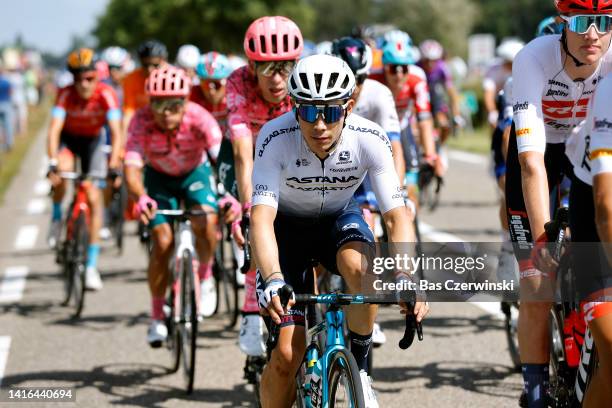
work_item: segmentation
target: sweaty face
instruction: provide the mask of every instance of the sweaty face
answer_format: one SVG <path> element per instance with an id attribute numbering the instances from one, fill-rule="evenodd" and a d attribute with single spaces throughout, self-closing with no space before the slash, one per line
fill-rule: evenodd
<path id="1" fill-rule="evenodd" d="M 301 118 L 298 113 L 298 119 L 302 135 L 307 145 L 318 157 L 323 158 L 328 155 L 328 151 L 340 137 L 345 119 L 350 113 L 354 105 L 354 100 L 349 100 L 345 113 L 335 123 L 326 123 L 320 114 L 313 124 Z M 330 104 L 342 104 L 339 100 Z"/>
<path id="2" fill-rule="evenodd" d="M 607 52 L 612 36 L 612 32 L 608 32 L 604 34 L 599 33 L 592 25 L 585 34 L 580 34 L 569 31 L 566 27 L 567 45 L 570 52 L 581 62 L 589 65 L 595 63 Z"/>
<path id="3" fill-rule="evenodd" d="M 86 71 L 75 75 L 74 82 L 77 92 L 81 98 L 85 99 L 89 99 L 93 94 L 97 85 L 98 81 L 98 76 L 96 71 Z"/>
<path id="4" fill-rule="evenodd" d="M 265 69 L 267 64 L 253 64 L 252 68 L 255 73 L 259 90 L 264 100 L 270 103 L 276 104 L 282 102 L 286 97 L 288 93 L 288 78 L 291 71 L 287 68 L 293 65 L 290 61 L 272 63 L 276 64 L 275 69 L 269 70 Z M 281 69 L 286 65 L 285 69 Z"/>

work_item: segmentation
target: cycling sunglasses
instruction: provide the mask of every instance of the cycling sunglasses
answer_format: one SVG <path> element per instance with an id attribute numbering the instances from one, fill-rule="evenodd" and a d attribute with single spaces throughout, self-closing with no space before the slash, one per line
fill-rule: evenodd
<path id="1" fill-rule="evenodd" d="M 283 76 L 289 76 L 291 73 L 295 65 L 295 61 L 271 61 L 267 62 L 256 62 L 256 71 L 260 74 L 266 77 L 271 77 L 277 72 Z"/>
<path id="2" fill-rule="evenodd" d="M 175 98 L 171 99 L 152 99 L 150 103 L 151 108 L 155 113 L 162 114 L 166 111 L 175 114 L 181 111 L 185 104 L 185 99 L 179 98 Z"/>
<path id="3" fill-rule="evenodd" d="M 390 71 L 393 75 L 397 75 L 398 73 L 407 74 L 409 70 L 409 65 L 402 65 L 392 64 L 388 66 L 390 67 Z"/>
<path id="4" fill-rule="evenodd" d="M 96 81 L 97 79 L 97 74 L 83 75 L 85 74 L 80 74 L 76 76 L 75 81 L 75 82 L 79 83 L 84 82 L 90 83 Z"/>
<path id="5" fill-rule="evenodd" d="M 595 26 L 596 31 L 600 34 L 606 34 L 612 29 L 612 15 L 576 15 L 574 16 L 561 16 L 562 19 L 567 22 L 567 26 L 569 31 L 579 34 L 584 34 L 588 32 L 591 26 Z"/>
<path id="6" fill-rule="evenodd" d="M 319 115 L 323 115 L 324 122 L 328 124 L 336 123 L 338 121 L 343 117 L 346 108 L 349 104 L 339 105 L 322 105 L 300 104 L 296 104 L 296 109 L 298 114 L 301 119 L 309 123 L 314 123 L 319 119 Z"/>

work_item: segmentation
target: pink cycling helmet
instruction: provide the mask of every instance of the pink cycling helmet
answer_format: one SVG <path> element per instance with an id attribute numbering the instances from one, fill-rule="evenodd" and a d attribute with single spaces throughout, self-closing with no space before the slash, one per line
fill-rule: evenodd
<path id="1" fill-rule="evenodd" d="M 303 40 L 302 35 L 297 25 L 291 20 L 282 16 L 266 16 L 253 21 L 246 32 L 244 42 L 244 49 L 248 60 L 258 61 L 296 60 L 301 55 L 303 48 Z"/>
<path id="2" fill-rule="evenodd" d="M 151 97 L 185 97 L 189 95 L 191 86 L 191 82 L 184 70 L 168 65 L 163 67 L 153 70 L 145 82 L 145 92 Z"/>

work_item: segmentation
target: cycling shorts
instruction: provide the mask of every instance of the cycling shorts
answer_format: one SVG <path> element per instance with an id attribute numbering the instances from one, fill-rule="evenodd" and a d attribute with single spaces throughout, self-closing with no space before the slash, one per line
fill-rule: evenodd
<path id="1" fill-rule="evenodd" d="M 149 166 L 145 166 L 144 173 L 144 184 L 148 195 L 156 201 L 159 209 L 179 209 L 181 202 L 185 202 L 185 207 L 188 208 L 198 205 L 205 205 L 210 207 L 215 210 L 218 210 L 216 194 L 213 188 L 214 184 L 214 179 L 210 165 L 207 161 L 185 175 L 179 176 L 170 176 L 153 169 Z M 164 223 L 170 223 L 170 219 L 167 216 L 156 214 L 155 218 L 150 223 L 151 228 Z"/>
<path id="2" fill-rule="evenodd" d="M 510 135 L 506 166 L 506 176 L 505 195 L 510 235 L 514 248 L 514 253 L 519 265 L 519 271 L 525 271 L 533 268 L 530 258 L 534 240 L 532 234 L 523 195 L 521 169 L 519 161 L 515 128 L 513 123 Z M 544 156 L 545 167 L 547 174 L 549 193 L 560 183 L 564 175 L 573 180 L 573 168 L 565 153 L 565 144 L 547 144 Z"/>
<path id="3" fill-rule="evenodd" d="M 612 301 L 612 270 L 600 241 L 597 231 L 592 187 L 575 177 L 570 188 L 570 222 L 571 240 L 570 249 L 571 269 L 574 276 L 576 289 L 580 300 L 595 303 L 602 299 L 602 294 L 608 294 L 608 298 Z"/>
<path id="4" fill-rule="evenodd" d="M 420 150 L 412 132 L 412 128 L 410 124 L 403 129 L 402 130 L 401 135 L 401 139 L 402 147 L 404 155 L 406 170 L 407 173 L 418 173 L 419 168 L 420 156 Z"/>
<path id="5" fill-rule="evenodd" d="M 496 180 L 498 180 L 506 174 L 506 163 L 503 156 L 503 134 L 504 132 L 499 126 L 495 128 L 492 136 L 491 151 L 493 157 L 494 165 L 494 169 Z"/>
<path id="6" fill-rule="evenodd" d="M 104 139 L 102 134 L 93 137 L 89 136 L 76 135 L 62 132 L 60 136 L 60 154 L 67 152 L 79 158 L 82 173 L 101 179 L 105 178 L 107 174 L 107 159 L 104 150 Z"/>
<path id="7" fill-rule="evenodd" d="M 289 216 L 278 213 L 274 222 L 274 227 L 279 256 L 280 266 L 286 283 L 292 286 L 296 294 L 313 294 L 313 275 L 307 271 L 313 266 L 318 263 L 334 274 L 339 274 L 336 262 L 336 254 L 343 245 L 349 242 L 364 242 L 363 252 L 364 256 L 368 251 L 374 251 L 374 237 L 363 217 L 357 202 L 353 200 L 344 209 L 333 215 L 316 218 L 305 218 Z M 293 313 L 284 321 L 282 325 L 304 325 L 304 306 L 293 307 Z M 261 297 L 265 290 L 265 284 L 258 271 L 257 276 L 257 294 Z"/>

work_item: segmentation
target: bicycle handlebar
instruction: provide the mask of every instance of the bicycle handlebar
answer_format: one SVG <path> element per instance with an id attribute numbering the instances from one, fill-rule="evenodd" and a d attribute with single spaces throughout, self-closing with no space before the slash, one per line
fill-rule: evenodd
<path id="1" fill-rule="evenodd" d="M 566 207 L 560 207 L 556 211 L 554 219 L 544 225 L 548 241 L 555 244 L 551 253 L 553 258 L 557 262 L 559 262 L 562 256 L 562 250 L 566 235 L 565 231 L 569 224 L 569 209 Z"/>

